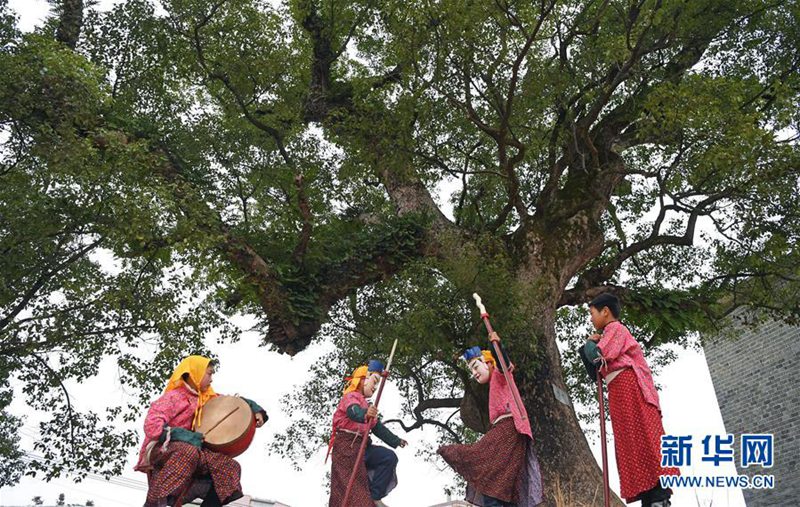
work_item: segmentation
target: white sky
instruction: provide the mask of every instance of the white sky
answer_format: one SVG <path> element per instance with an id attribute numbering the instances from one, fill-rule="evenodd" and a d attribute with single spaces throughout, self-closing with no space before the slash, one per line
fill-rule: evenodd
<path id="1" fill-rule="evenodd" d="M 310 365 L 324 353 L 326 345 L 313 345 L 294 358 L 274 353 L 257 346 L 260 338 L 253 333 L 245 333 L 239 343 L 212 347 L 220 356 L 221 367 L 214 380 L 215 389 L 222 393 L 237 393 L 256 399 L 267 411 L 271 419 L 257 434 L 249 450 L 237 459 L 243 465 L 242 481 L 244 492 L 255 497 L 278 500 L 294 507 L 327 506 L 327 494 L 323 484 L 327 467 L 323 465 L 324 448 L 298 472 L 281 459 L 266 452 L 266 446 L 272 436 L 292 423 L 279 409 L 280 398 L 304 382 Z M 663 388 L 660 393 L 665 429 L 668 434 L 692 434 L 695 442 L 707 434 L 725 434 L 724 428 L 703 352 L 681 351 L 677 360 L 662 371 L 656 380 Z M 59 493 L 65 493 L 67 502 L 83 503 L 92 498 L 98 507 L 131 507 L 143 505 L 145 495 L 145 475 L 132 470 L 139 446 L 131 450 L 128 471 L 109 482 L 99 478 L 89 478 L 77 484 L 68 478 L 60 478 L 49 483 L 25 477 L 16 487 L 0 489 L 0 505 L 27 505 L 35 494 L 42 496 L 46 503 L 54 503 Z M 433 431 L 419 430 L 403 436 L 412 445 L 396 451 L 400 458 L 398 469 L 399 485 L 385 500 L 391 507 L 421 507 L 446 501 L 442 488 L 451 480 L 452 474 L 443 463 L 430 464 L 415 456 L 415 451 L 433 443 Z M 110 364 L 83 385 L 71 387 L 72 400 L 79 409 L 102 410 L 105 406 L 122 404 L 127 397 L 116 380 L 115 368 Z M 675 507 L 688 505 L 744 507 L 742 493 L 736 489 L 702 488 L 677 490 L 673 500 Z M 42 22 L 48 8 L 46 0 L 10 0 L 9 5 L 20 15 L 20 28 L 30 31 Z M 32 413 L 18 397 L 11 407 L 13 413 L 27 417 L 23 441 L 24 450 L 31 451 L 37 423 L 43 415 Z M 716 467 L 704 464 L 681 470 L 684 475 L 736 475 L 733 464 Z M 400 402 L 398 394 L 389 383 L 382 402 L 381 412 L 390 418 L 399 414 Z M 613 441 L 609 441 L 609 454 L 611 487 L 618 492 L 619 484 L 613 452 Z M 119 0 L 100 0 L 100 8 L 108 8 Z M 700 451 L 696 444 L 692 462 L 700 463 Z M 599 443 L 595 442 L 592 449 L 599 460 Z"/>

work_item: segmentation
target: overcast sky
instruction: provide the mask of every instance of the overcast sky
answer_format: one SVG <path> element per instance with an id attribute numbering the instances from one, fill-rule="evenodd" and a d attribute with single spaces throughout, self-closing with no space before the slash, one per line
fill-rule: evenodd
<path id="1" fill-rule="evenodd" d="M 257 434 L 249 450 L 237 459 L 243 467 L 242 485 L 245 493 L 256 497 L 277 500 L 295 507 L 327 506 L 327 494 L 323 484 L 327 468 L 323 464 L 325 449 L 320 449 L 301 472 L 295 471 L 289 463 L 267 453 L 266 446 L 272 436 L 292 423 L 279 409 L 280 398 L 305 380 L 309 366 L 324 353 L 326 344 L 317 344 L 293 358 L 258 347 L 260 339 L 255 333 L 245 333 L 237 344 L 219 346 L 210 344 L 220 357 L 221 367 L 214 380 L 216 392 L 248 396 L 256 400 L 269 412 L 270 420 Z M 660 394 L 666 433 L 681 435 L 692 434 L 696 443 L 702 436 L 726 433 L 704 357 L 700 351 L 681 351 L 677 360 L 662 371 L 656 380 L 662 387 Z M 132 470 L 139 446 L 131 450 L 128 471 L 110 482 L 93 476 L 77 484 L 68 478 L 60 478 L 49 483 L 25 477 L 16 487 L 0 489 L 0 505 L 26 505 L 34 495 L 39 495 L 52 504 L 62 491 L 69 502 L 83 503 L 92 498 L 98 507 L 142 506 L 145 495 L 145 475 Z M 434 431 L 415 431 L 407 435 L 397 432 L 412 444 L 396 451 L 400 458 L 398 469 L 399 485 L 385 500 L 391 507 L 421 507 L 446 501 L 442 488 L 451 481 L 452 474 L 442 462 L 430 464 L 415 456 L 416 451 L 433 442 Z M 102 410 L 105 406 L 122 404 L 128 398 L 116 380 L 116 368 L 109 361 L 96 378 L 71 388 L 73 403 L 80 409 Z M 740 490 L 703 488 L 678 490 L 672 500 L 675 506 L 720 506 L 741 507 L 745 505 Z M 45 0 L 10 0 L 9 4 L 19 15 L 21 29 L 30 30 L 41 23 L 49 7 Z M 11 406 L 12 413 L 28 417 L 23 432 L 23 446 L 31 452 L 41 414 L 31 413 L 19 396 Z M 704 464 L 681 470 L 686 475 L 736 475 L 733 464 L 716 467 Z M 390 418 L 399 414 L 400 402 L 397 392 L 390 384 L 382 400 L 381 412 Z M 609 441 L 611 487 L 618 492 L 619 484 L 613 452 L 613 441 Z M 99 7 L 106 9 L 119 1 L 100 0 Z M 695 449 L 692 462 L 699 463 L 699 449 Z M 599 442 L 593 442 L 594 455 L 599 456 Z M 495 324 L 502 336 L 502 323 Z"/>

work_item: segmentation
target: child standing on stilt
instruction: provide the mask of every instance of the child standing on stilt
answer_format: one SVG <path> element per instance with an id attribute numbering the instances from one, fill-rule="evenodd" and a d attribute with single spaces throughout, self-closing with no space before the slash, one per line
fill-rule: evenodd
<path id="1" fill-rule="evenodd" d="M 515 384 L 512 373 L 513 367 L 505 357 L 505 352 L 501 351 L 508 369 L 510 384 L 506 379 L 498 356 L 494 353 L 476 346 L 469 349 L 463 355 L 475 380 L 482 384 L 489 383 L 489 413 L 491 428 L 479 441 L 471 445 L 461 444 L 442 446 L 437 451 L 454 470 L 468 482 L 466 500 L 475 505 L 486 507 L 532 507 L 542 502 L 543 493 L 538 460 L 533 450 L 531 430 L 525 407 L 516 403 L 514 397 Z M 492 331 L 490 339 L 499 345 L 500 337 Z"/>
<path id="2" fill-rule="evenodd" d="M 650 369 L 646 362 L 641 348 L 628 329 L 619 320 L 621 308 L 617 297 L 607 293 L 596 297 L 589 304 L 592 325 L 600 334 L 594 334 L 584 347 L 584 356 L 600 365 L 599 371 L 607 385 L 609 409 L 615 440 L 615 452 L 621 487 L 621 495 L 628 504 L 641 499 L 642 507 L 669 507 L 671 490 L 660 487 L 659 475 L 680 475 L 677 468 L 661 468 L 661 437 L 664 433 L 660 404 Z"/>
<path id="3" fill-rule="evenodd" d="M 348 384 L 334 414 L 330 446 L 332 461 L 329 507 L 386 507 L 382 500 L 397 484 L 396 469 L 398 461 L 396 453 L 388 448 L 372 444 L 369 439 L 364 456 L 360 463 L 356 462 L 362 439 L 368 437 L 369 431 L 392 448 L 405 447 L 408 443 L 395 435 L 378 420 L 378 410 L 366 401 L 376 392 L 384 367 L 383 362 L 371 359 L 368 364 L 356 368 L 351 377 L 347 377 Z M 349 480 L 354 467 L 357 467 L 355 480 L 346 506 L 342 505 Z"/>

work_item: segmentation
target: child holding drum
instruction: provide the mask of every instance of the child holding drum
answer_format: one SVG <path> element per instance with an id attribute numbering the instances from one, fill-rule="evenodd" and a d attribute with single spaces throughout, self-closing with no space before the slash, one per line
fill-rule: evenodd
<path id="1" fill-rule="evenodd" d="M 240 465 L 228 455 L 203 447 L 203 434 L 196 431 L 202 423 L 204 405 L 217 395 L 211 387 L 214 365 L 209 358 L 194 355 L 184 358 L 174 371 L 163 394 L 151 405 L 144 422 L 145 437 L 135 469 L 148 475 L 148 491 L 144 507 L 164 507 L 168 505 L 178 507 L 197 498 L 203 498 L 202 507 L 213 507 L 227 504 L 243 496 L 240 482 L 241 472 Z M 261 427 L 267 419 L 266 412 L 254 402 L 243 398 L 254 413 L 256 427 Z"/>

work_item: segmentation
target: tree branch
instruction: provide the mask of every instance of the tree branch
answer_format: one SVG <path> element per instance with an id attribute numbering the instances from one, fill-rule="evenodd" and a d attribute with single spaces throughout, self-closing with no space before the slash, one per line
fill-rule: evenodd
<path id="1" fill-rule="evenodd" d="M 200 31 L 210 20 L 216 11 L 226 0 L 222 0 L 212 8 L 211 12 L 198 24 L 193 27 L 191 40 L 197 56 L 199 64 L 209 78 L 221 82 L 230 93 L 242 114 L 249 123 L 258 129 L 268 134 L 275 142 L 280 154 L 284 161 L 290 168 L 295 169 L 296 167 L 284 144 L 283 136 L 278 130 L 265 123 L 255 116 L 250 110 L 247 103 L 233 85 L 227 73 L 212 69 L 204 54 L 200 37 Z"/>
<path id="2" fill-rule="evenodd" d="M 21 312 L 44 285 L 56 275 L 72 264 L 83 258 L 86 254 L 97 247 L 105 238 L 101 237 L 90 244 L 80 248 L 66 259 L 48 270 L 36 280 L 36 282 L 22 295 L 20 300 L 4 317 L 0 318 L 0 330 L 3 330 Z"/>
<path id="3" fill-rule="evenodd" d="M 79 455 L 76 447 L 73 420 L 72 422 L 73 411 L 69 394 L 58 373 L 52 369 L 46 361 L 36 354 L 32 354 L 32 357 L 41 364 L 44 368 L 50 372 L 51 381 L 58 383 L 64 394 L 67 404 L 69 425 L 70 429 L 70 441 L 74 455 Z"/>
<path id="4" fill-rule="evenodd" d="M 559 306 L 579 304 L 603 292 L 623 290 L 617 286 L 605 285 L 613 276 L 627 259 L 643 251 L 660 245 L 691 246 L 694 240 L 694 235 L 697 219 L 707 213 L 709 208 L 715 203 L 734 194 L 733 188 L 708 196 L 699 203 L 690 211 L 685 230 L 682 235 L 662 235 L 658 232 L 668 210 L 687 212 L 687 210 L 679 206 L 673 205 L 662 205 L 649 236 L 643 240 L 634 243 L 623 249 L 604 266 L 590 269 L 580 275 L 575 285 L 564 292 L 559 301 Z"/>
<path id="5" fill-rule="evenodd" d="M 307 249 L 313 229 L 312 223 L 313 219 L 310 206 L 304 188 L 303 174 L 299 174 L 293 179 L 297 188 L 298 198 L 298 206 L 302 221 L 302 226 L 298 243 L 293 252 L 292 257 L 295 263 L 299 264 L 301 263 Z"/>

